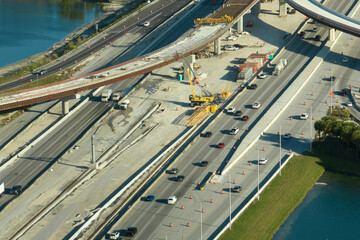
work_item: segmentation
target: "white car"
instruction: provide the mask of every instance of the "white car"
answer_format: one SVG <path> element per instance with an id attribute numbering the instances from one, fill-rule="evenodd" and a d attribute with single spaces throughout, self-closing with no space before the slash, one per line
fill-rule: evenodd
<path id="1" fill-rule="evenodd" d="M 230 135 L 235 135 L 239 132 L 239 128 L 237 127 L 232 127 L 230 130 Z"/>
<path id="2" fill-rule="evenodd" d="M 150 25 L 150 22 L 147 21 L 143 23 L 143 26 L 146 27 Z"/>
<path id="3" fill-rule="evenodd" d="M 113 233 L 109 234 L 109 239 L 119 239 L 120 235 L 120 232 L 111 232 Z"/>
<path id="4" fill-rule="evenodd" d="M 255 102 L 252 106 L 253 109 L 257 109 L 262 105 L 258 102 Z"/>
<path id="5" fill-rule="evenodd" d="M 177 199 L 177 197 L 172 195 L 173 196 L 169 196 L 168 200 L 168 204 L 170 205 L 174 205 L 176 203 Z"/>
<path id="6" fill-rule="evenodd" d="M 346 57 L 344 57 L 342 60 L 343 63 L 346 63 L 350 60 Z"/>
<path id="7" fill-rule="evenodd" d="M 291 138 L 291 134 L 289 133 L 285 133 L 283 137 L 285 139 L 290 139 Z"/>
<path id="8" fill-rule="evenodd" d="M 309 119 L 308 118 L 309 114 L 307 113 L 303 113 L 300 115 L 300 119 L 303 120 Z"/>
<path id="9" fill-rule="evenodd" d="M 351 107 L 353 106 L 352 102 L 348 101 L 347 103 L 346 101 L 346 106 Z"/>
<path id="10" fill-rule="evenodd" d="M 236 110 L 236 108 L 234 107 L 230 107 L 227 109 L 227 113 L 234 113 Z"/>
<path id="11" fill-rule="evenodd" d="M 259 165 L 265 165 L 267 163 L 268 159 L 266 158 L 261 158 L 259 161 Z"/>
<path id="12" fill-rule="evenodd" d="M 238 50 L 238 48 L 230 45 L 226 45 L 225 47 L 224 45 L 224 50 L 229 51 L 233 51 Z"/>
<path id="13" fill-rule="evenodd" d="M 262 73 L 258 75 L 258 78 L 261 79 L 265 79 L 267 75 L 264 73 Z"/>

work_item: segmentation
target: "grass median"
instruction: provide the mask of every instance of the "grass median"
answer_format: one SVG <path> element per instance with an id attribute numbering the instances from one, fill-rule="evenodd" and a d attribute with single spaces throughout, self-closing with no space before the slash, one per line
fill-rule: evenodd
<path id="1" fill-rule="evenodd" d="M 220 239 L 224 240 L 241 239 L 271 239 L 274 234 L 277 230 L 285 221 L 290 214 L 303 200 L 310 189 L 323 173 L 325 169 L 324 165 L 320 158 L 309 156 L 294 156 L 283 169 L 282 176 L 277 176 L 267 187 L 260 196 L 260 201 L 256 201 L 233 223 L 232 230 L 227 230 Z"/>

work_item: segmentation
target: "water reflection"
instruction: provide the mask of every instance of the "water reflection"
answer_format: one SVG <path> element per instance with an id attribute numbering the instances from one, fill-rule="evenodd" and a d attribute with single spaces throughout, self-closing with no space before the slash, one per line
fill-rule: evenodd
<path id="1" fill-rule="evenodd" d="M 59 10 L 59 16 L 63 18 L 74 20 L 84 20 L 85 18 L 86 10 L 90 10 L 94 9 L 95 11 L 95 18 L 96 18 L 100 17 L 101 13 L 101 9 L 99 4 L 95 3 L 97 1 L 90 2 L 86 2 L 70 0 L 49 0 L 57 3 Z"/>

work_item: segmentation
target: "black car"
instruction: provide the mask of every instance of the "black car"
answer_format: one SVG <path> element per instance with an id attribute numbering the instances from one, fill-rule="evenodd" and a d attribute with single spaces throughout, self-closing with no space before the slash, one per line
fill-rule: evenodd
<path id="1" fill-rule="evenodd" d="M 335 81 L 336 79 L 336 77 L 334 76 L 330 76 L 330 81 Z"/>
<path id="2" fill-rule="evenodd" d="M 39 73 L 41 75 L 45 74 L 47 71 L 46 69 L 42 69 L 44 70 L 40 70 Z"/>
<path id="3" fill-rule="evenodd" d="M 321 39 L 321 35 L 316 35 L 315 37 L 315 41 L 320 41 Z"/>
<path id="4" fill-rule="evenodd" d="M 212 132 L 208 131 L 206 133 L 205 131 L 204 137 L 211 137 L 212 136 Z"/>
<path id="5" fill-rule="evenodd" d="M 237 116 L 241 116 L 242 115 L 242 111 L 241 110 L 237 110 L 234 115 Z"/>
<path id="6" fill-rule="evenodd" d="M 17 195 L 21 194 L 22 190 L 22 186 L 20 185 L 16 185 L 11 188 L 13 189 L 10 189 L 10 194 Z"/>
<path id="7" fill-rule="evenodd" d="M 179 182 L 183 181 L 185 177 L 183 175 L 179 175 L 176 177 L 176 181 Z"/>
<path id="8" fill-rule="evenodd" d="M 234 186 L 234 189 L 233 187 L 232 192 L 240 192 L 242 190 L 241 186 Z"/>
<path id="9" fill-rule="evenodd" d="M 256 89 L 257 88 L 257 84 L 251 84 L 251 86 L 250 84 L 248 88 L 251 89 Z"/>
<path id="10" fill-rule="evenodd" d="M 125 235 L 128 236 L 132 237 L 133 236 L 137 233 L 137 228 L 135 227 L 129 227 L 126 231 Z"/>
<path id="11" fill-rule="evenodd" d="M 201 161 L 200 164 L 200 166 L 204 167 L 208 165 L 208 161 Z"/>

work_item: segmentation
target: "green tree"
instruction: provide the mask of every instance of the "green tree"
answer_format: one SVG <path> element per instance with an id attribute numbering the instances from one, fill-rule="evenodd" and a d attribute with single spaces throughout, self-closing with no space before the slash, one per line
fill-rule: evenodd
<path id="1" fill-rule="evenodd" d="M 358 154 L 360 142 L 360 128 L 358 127 L 354 130 L 356 131 L 353 131 L 351 138 L 352 142 L 356 145 L 356 158 L 358 161 Z"/>
<path id="2" fill-rule="evenodd" d="M 325 129 L 326 124 L 324 120 L 322 119 L 317 121 L 316 121 L 314 125 L 316 131 L 318 131 L 319 139 L 321 139 L 322 134 Z"/>
<path id="3" fill-rule="evenodd" d="M 341 137 L 344 142 L 345 142 L 347 147 L 349 146 L 349 144 L 352 140 L 352 135 L 356 128 L 356 127 L 355 123 L 351 122 L 345 122 L 342 127 L 341 132 Z"/>

